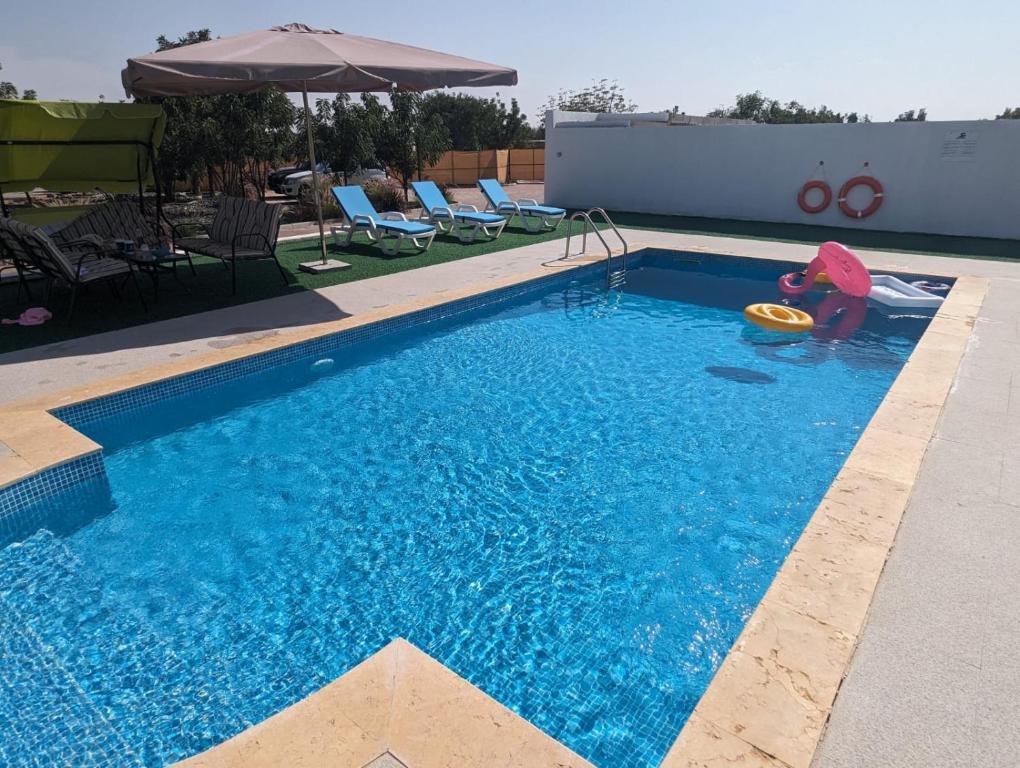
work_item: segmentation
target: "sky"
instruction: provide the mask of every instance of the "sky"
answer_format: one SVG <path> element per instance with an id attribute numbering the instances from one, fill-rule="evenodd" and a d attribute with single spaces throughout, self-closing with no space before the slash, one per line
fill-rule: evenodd
<path id="1" fill-rule="evenodd" d="M 153 51 L 158 34 L 174 38 L 207 26 L 218 37 L 295 21 L 444 51 L 517 68 L 519 86 L 469 90 L 479 96 L 515 97 L 535 124 L 548 98 L 561 89 L 580 89 L 601 78 L 616 80 L 642 112 L 671 108 L 695 115 L 734 102 L 736 94 L 759 90 L 771 97 L 889 120 L 905 110 L 925 107 L 933 120 L 992 118 L 1008 106 L 1020 106 L 1020 3 L 988 0 L 945 2 L 941 0 L 848 0 L 840 3 L 798 0 L 703 2 L 651 0 L 519 0 L 434 6 L 420 1 L 354 2 L 347 0 L 173 0 L 167 3 L 142 0 L 4 0 L 0 20 L 0 78 L 37 91 L 41 99 L 116 100 L 124 97 L 119 75 L 126 58 Z"/>

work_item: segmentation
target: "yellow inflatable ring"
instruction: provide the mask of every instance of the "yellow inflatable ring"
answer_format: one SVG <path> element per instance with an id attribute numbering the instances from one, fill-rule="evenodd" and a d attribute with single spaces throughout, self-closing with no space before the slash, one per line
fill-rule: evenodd
<path id="1" fill-rule="evenodd" d="M 782 332 L 806 332 L 812 329 L 814 322 L 810 315 L 800 310 L 788 306 L 766 303 L 758 303 L 747 306 L 744 311 L 744 315 L 747 320 L 766 329 Z"/>

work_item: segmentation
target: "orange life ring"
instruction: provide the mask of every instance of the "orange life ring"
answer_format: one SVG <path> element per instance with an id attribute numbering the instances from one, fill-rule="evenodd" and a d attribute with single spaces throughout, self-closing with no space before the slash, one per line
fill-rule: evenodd
<path id="1" fill-rule="evenodd" d="M 824 181 L 815 179 L 805 183 L 798 194 L 797 201 L 800 208 L 805 212 L 811 214 L 819 213 L 827 208 L 831 202 L 832 198 L 832 191 L 830 186 Z M 821 190 L 823 197 L 822 201 L 818 204 L 813 206 L 807 203 L 806 197 L 809 192 L 816 189 Z"/>
<path id="2" fill-rule="evenodd" d="M 871 176 L 856 176 L 844 183 L 839 192 L 838 202 L 840 209 L 846 216 L 859 219 L 866 218 L 875 213 L 881 207 L 884 197 L 884 190 L 882 184 L 875 178 Z M 855 209 L 848 204 L 847 199 L 849 192 L 857 186 L 867 186 L 873 191 L 873 197 L 869 205 L 862 209 Z"/>

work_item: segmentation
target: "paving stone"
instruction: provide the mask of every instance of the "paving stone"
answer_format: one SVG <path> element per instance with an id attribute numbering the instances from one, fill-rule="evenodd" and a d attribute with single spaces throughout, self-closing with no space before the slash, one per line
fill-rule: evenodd
<path id="1" fill-rule="evenodd" d="M 1020 401 L 1015 396 L 1020 365 L 1014 281 L 993 281 L 938 425 L 938 436 L 930 443 L 848 673 L 841 688 L 813 765 L 817 768 L 928 768 L 932 766 L 1015 766 L 1020 748 L 1020 663 L 1020 445 Z"/>

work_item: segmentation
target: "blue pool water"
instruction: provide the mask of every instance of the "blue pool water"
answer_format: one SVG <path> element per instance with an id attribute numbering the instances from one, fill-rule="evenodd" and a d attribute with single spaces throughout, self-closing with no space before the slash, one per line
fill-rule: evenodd
<path id="1" fill-rule="evenodd" d="M 925 327 L 927 317 L 886 315 L 873 308 L 851 338 L 782 337 L 750 329 L 739 311 L 749 302 L 775 300 L 777 267 L 714 260 L 701 266 L 683 261 L 634 270 L 623 294 L 605 294 L 597 278 L 545 287 L 508 303 L 386 336 L 333 354 L 330 371 L 307 360 L 91 424 L 85 430 L 104 446 L 108 481 L 45 508 L 0 558 L 0 653 L 33 662 L 11 665 L 0 686 L 0 762 L 18 764 L 35 754 L 79 752 L 75 763 L 160 765 L 207 748 L 310 694 L 400 635 L 599 766 L 658 765 Z"/>

